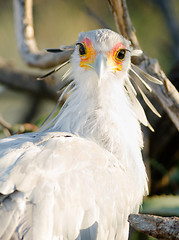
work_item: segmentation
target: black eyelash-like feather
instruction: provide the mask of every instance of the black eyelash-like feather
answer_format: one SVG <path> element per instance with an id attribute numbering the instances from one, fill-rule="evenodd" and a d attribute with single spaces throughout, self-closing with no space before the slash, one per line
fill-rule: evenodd
<path id="1" fill-rule="evenodd" d="M 42 80 L 47 77 L 55 73 L 59 70 L 64 66 L 68 64 L 70 61 L 71 60 L 69 60 L 65 62 L 53 70 L 46 74 L 41 77 L 38 77 L 37 80 Z"/>
<path id="2" fill-rule="evenodd" d="M 47 48 L 49 49 L 46 49 L 47 52 L 56 53 L 63 52 L 65 50 L 59 49 Z"/>

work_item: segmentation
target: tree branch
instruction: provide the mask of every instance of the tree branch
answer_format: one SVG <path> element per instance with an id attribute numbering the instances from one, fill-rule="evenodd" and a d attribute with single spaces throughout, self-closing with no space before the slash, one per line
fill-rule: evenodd
<path id="1" fill-rule="evenodd" d="M 130 19 L 127 6 L 126 1 L 120 0 L 108 0 L 109 4 L 110 4 L 111 8 L 115 21 L 117 28 L 118 31 L 126 38 L 130 40 L 132 44 L 135 49 L 141 49 L 137 38 L 135 32 L 135 30 Z"/>
<path id="2" fill-rule="evenodd" d="M 179 238 L 179 218 L 175 217 L 161 217 L 152 215 L 142 214 L 130 214 L 128 220 L 133 228 L 134 228 L 138 231 L 146 234 L 159 239 L 178 240 Z"/>
<path id="3" fill-rule="evenodd" d="M 61 64 L 69 59 L 73 51 L 74 50 L 66 50 L 66 51 L 54 54 L 51 53 L 41 52 L 38 49 L 34 34 L 33 19 L 33 15 L 32 10 L 33 0 L 14 0 L 14 12 L 15 30 L 17 42 L 17 45 L 20 53 L 24 61 L 30 66 L 44 69 L 47 68 L 53 67 L 59 64 Z"/>
<path id="4" fill-rule="evenodd" d="M 32 94 L 41 98 L 47 98 L 52 100 L 57 101 L 58 97 L 58 96 L 55 89 L 49 87 L 45 82 L 46 81 L 38 81 L 37 82 L 36 77 L 38 77 L 30 74 L 24 73 L 14 70 L 12 70 L 12 67 L 7 64 L 1 63 L 0 64 L 0 84 L 1 84 L 11 89 L 12 89 L 25 92 Z"/>
<path id="5" fill-rule="evenodd" d="M 142 69 L 151 75 L 152 75 L 162 80 L 164 84 L 162 86 L 160 85 L 155 84 L 151 82 L 148 82 L 152 90 L 154 95 L 158 100 L 162 106 L 163 108 L 168 114 L 170 118 L 178 130 L 179 130 L 179 93 L 169 80 L 165 75 L 158 63 L 157 61 L 148 57 L 143 54 L 142 57 L 138 58 L 138 62 L 137 63 L 136 58 L 131 60 L 135 63 L 139 65 L 139 67 L 144 68 Z M 120 31 L 122 35 L 123 35 L 128 39 L 130 40 L 134 48 L 140 48 L 135 32 L 130 19 L 127 7 L 126 0 L 108 0 L 112 10 L 116 23 L 117 27 Z"/>

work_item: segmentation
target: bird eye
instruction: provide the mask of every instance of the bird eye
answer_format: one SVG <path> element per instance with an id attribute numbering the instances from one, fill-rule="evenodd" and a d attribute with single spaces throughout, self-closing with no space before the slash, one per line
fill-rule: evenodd
<path id="1" fill-rule="evenodd" d="M 124 59 L 126 54 L 126 50 L 125 49 L 121 49 L 117 51 L 116 55 L 116 59 L 121 61 L 122 60 Z"/>
<path id="2" fill-rule="evenodd" d="M 81 43 L 78 43 L 79 47 L 79 52 L 80 56 L 82 56 L 86 54 L 86 50 L 85 46 Z"/>

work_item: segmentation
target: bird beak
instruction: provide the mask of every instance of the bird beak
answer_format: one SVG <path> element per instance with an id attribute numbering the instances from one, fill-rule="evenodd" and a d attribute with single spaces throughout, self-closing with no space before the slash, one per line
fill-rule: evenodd
<path id="1" fill-rule="evenodd" d="M 101 53 L 97 55 L 95 61 L 94 68 L 99 78 L 99 86 L 101 82 L 101 80 L 106 70 L 107 66 L 107 58 L 103 53 L 102 55 Z"/>

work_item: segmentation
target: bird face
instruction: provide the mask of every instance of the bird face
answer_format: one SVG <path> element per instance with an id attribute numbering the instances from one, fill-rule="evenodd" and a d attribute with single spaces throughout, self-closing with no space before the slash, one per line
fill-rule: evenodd
<path id="1" fill-rule="evenodd" d="M 91 72 L 95 73 L 100 81 L 105 75 L 110 73 L 114 74 L 119 77 L 119 75 L 126 73 L 129 67 L 130 63 L 130 49 L 129 42 L 120 35 L 110 30 L 104 29 L 100 29 L 98 30 L 92 31 L 85 33 L 81 33 L 77 42 L 76 47 L 72 61 L 72 63 L 74 59 L 78 65 L 75 67 L 79 68 L 80 66 L 81 74 Z"/>

